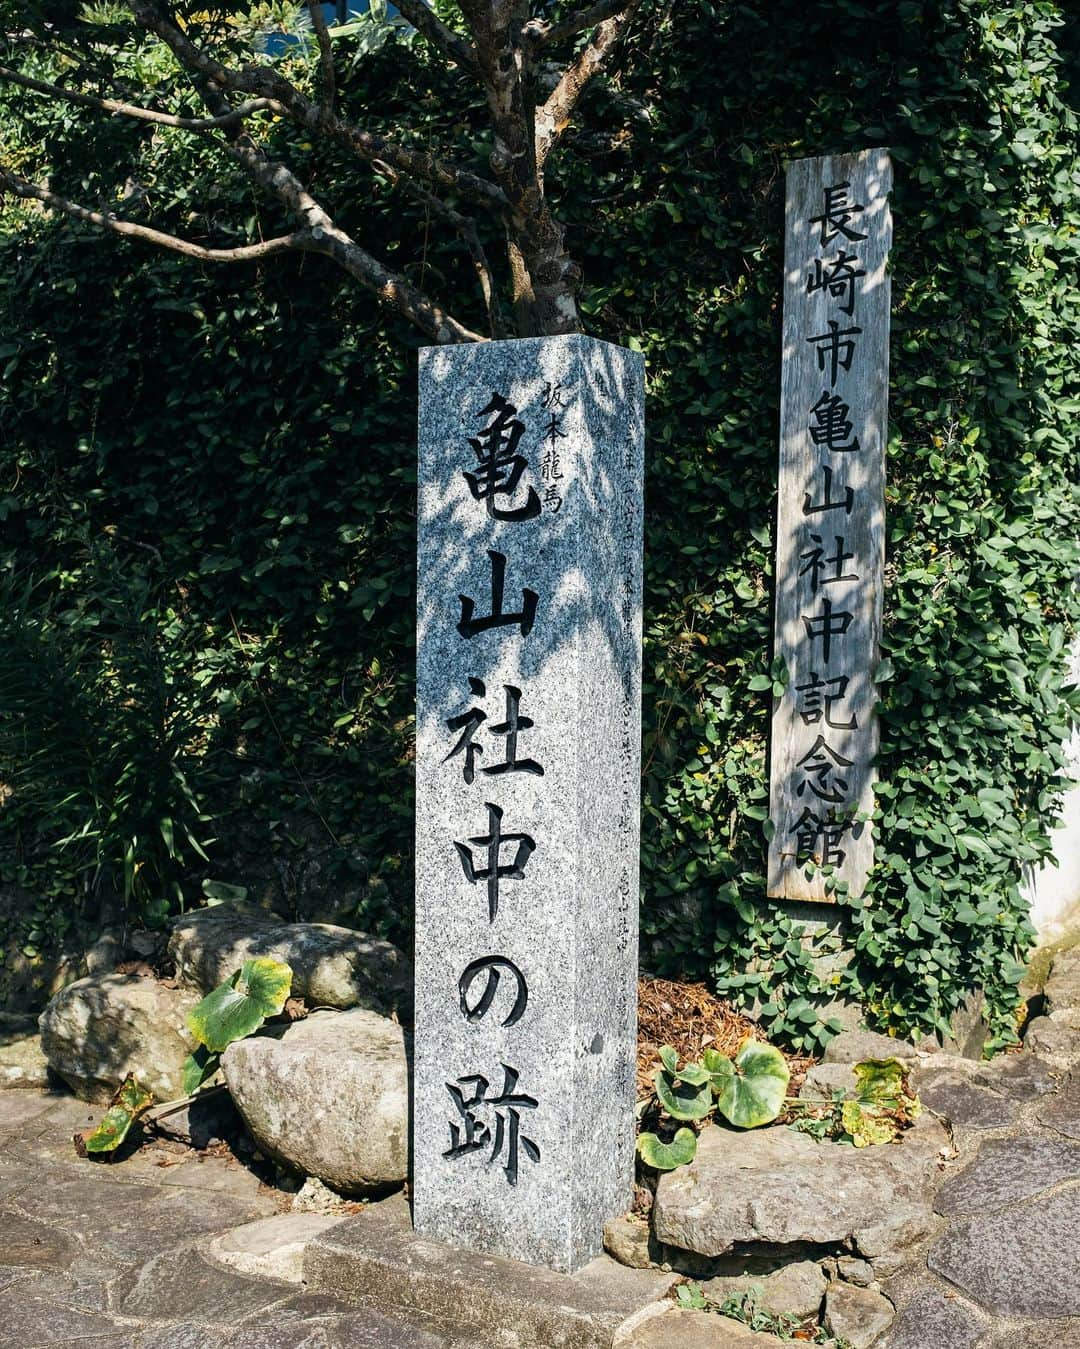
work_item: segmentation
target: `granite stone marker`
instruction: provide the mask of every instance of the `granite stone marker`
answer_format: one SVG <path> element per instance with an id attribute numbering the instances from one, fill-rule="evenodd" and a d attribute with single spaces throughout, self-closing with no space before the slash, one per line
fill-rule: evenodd
<path id="1" fill-rule="evenodd" d="M 884 470 L 886 439 L 890 304 L 887 261 L 891 240 L 891 165 L 887 150 L 877 149 L 793 162 L 787 174 L 781 421 L 774 654 L 786 665 L 787 683 L 772 712 L 768 895 L 780 898 L 823 901 L 831 897 L 826 877 L 860 895 L 872 862 L 873 763 L 878 739 L 874 710 L 884 562 Z"/>
<path id="2" fill-rule="evenodd" d="M 580 335 L 427 349 L 421 353 L 419 398 L 416 953 L 413 1200 L 416 1231 L 464 1247 L 570 1272 L 599 1253 L 603 1222 L 629 1206 L 633 1176 L 639 821 L 643 361 L 639 355 Z"/>

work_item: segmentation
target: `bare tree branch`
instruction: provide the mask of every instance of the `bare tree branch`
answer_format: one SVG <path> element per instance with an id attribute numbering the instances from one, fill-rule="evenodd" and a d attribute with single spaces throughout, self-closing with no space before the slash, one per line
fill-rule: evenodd
<path id="1" fill-rule="evenodd" d="M 493 146 L 490 158 L 493 173 L 508 202 L 509 257 L 517 324 L 520 334 L 557 334 L 581 331 L 575 296 L 582 275 L 566 252 L 564 229 L 551 211 L 544 192 L 541 157 L 537 154 L 534 83 L 529 50 L 523 45 L 522 33 L 529 20 L 529 0 L 458 0 L 475 42 L 493 133 Z"/>
<path id="2" fill-rule="evenodd" d="M 603 21 L 587 44 L 566 69 L 555 88 L 536 115 L 536 152 L 538 166 L 542 167 L 551 150 L 564 133 L 583 90 L 611 57 L 641 1 L 629 0 L 622 12 Z"/>
<path id="3" fill-rule="evenodd" d="M 591 28 L 626 9 L 628 0 L 598 0 L 598 2 L 569 16 L 557 24 L 548 24 L 539 19 L 533 19 L 524 28 L 522 37 L 536 47 L 547 47 L 552 46 Z"/>
<path id="4" fill-rule="evenodd" d="M 336 73 L 331 41 L 322 5 L 322 0 L 308 0 L 308 7 L 317 41 L 320 55 L 321 107 L 326 113 L 332 113 L 336 95 Z"/>
<path id="5" fill-rule="evenodd" d="M 413 150 L 368 131 L 312 103 L 276 70 L 256 63 L 238 72 L 229 69 L 196 46 L 176 24 L 164 16 L 151 0 L 127 0 L 138 22 L 163 40 L 186 69 L 222 91 L 257 94 L 275 100 L 294 121 L 349 148 L 365 161 L 382 160 L 406 175 L 441 190 L 455 192 L 501 212 L 506 206 L 505 196 L 496 184 L 448 163 L 424 151 Z"/>
<path id="6" fill-rule="evenodd" d="M 0 166 L 0 187 L 23 199 L 37 201 L 50 209 L 118 235 L 147 242 L 196 260 L 219 263 L 244 262 L 258 260 L 284 252 L 311 249 L 315 242 L 311 231 L 305 228 L 288 235 L 254 244 L 224 249 L 207 248 L 177 236 L 84 207 L 20 177 Z"/>
<path id="7" fill-rule="evenodd" d="M 458 212 L 424 188 L 399 174 L 391 166 L 377 162 L 375 166 L 396 186 L 421 203 L 434 215 L 450 224 L 466 244 L 478 277 L 489 326 L 489 335 L 492 339 L 508 335 L 493 273 L 474 221 Z"/>
<path id="8" fill-rule="evenodd" d="M 397 7 L 401 14 L 430 42 L 458 65 L 475 72 L 478 68 L 476 51 L 468 41 L 441 21 L 423 0 L 401 0 Z"/>
<path id="9" fill-rule="evenodd" d="M 271 99 L 262 98 L 249 100 L 220 117 L 200 118 L 186 118 L 84 93 L 22 75 L 0 65 L 0 80 L 18 85 L 44 95 L 120 116 L 195 132 L 206 132 L 232 123 L 237 125 L 241 119 L 259 110 L 282 111 Z"/>
<path id="10" fill-rule="evenodd" d="M 440 344 L 484 340 L 483 336 L 467 328 L 404 277 L 391 271 L 363 249 L 345 232 L 284 164 L 270 159 L 262 148 L 241 127 L 225 148 L 255 183 L 276 196 L 290 213 L 300 219 L 311 236 L 305 250 L 322 253 L 333 259 L 387 306 L 402 315 Z M 211 87 L 197 85 L 210 112 L 216 116 L 224 116 L 228 106 L 223 94 Z"/>

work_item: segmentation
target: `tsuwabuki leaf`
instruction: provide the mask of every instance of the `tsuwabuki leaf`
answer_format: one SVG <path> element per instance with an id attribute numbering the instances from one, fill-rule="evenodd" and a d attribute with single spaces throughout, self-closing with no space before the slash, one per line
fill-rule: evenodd
<path id="1" fill-rule="evenodd" d="M 726 1088 L 730 1079 L 736 1073 L 731 1058 L 711 1048 L 706 1048 L 703 1055 L 703 1065 L 707 1073 L 710 1086 L 712 1090 L 717 1096 L 721 1095 Z"/>
<path id="2" fill-rule="evenodd" d="M 741 1128 L 752 1128 L 768 1123 L 777 1117 L 783 1107 L 790 1077 L 787 1065 L 779 1049 L 748 1037 L 734 1060 L 732 1076 L 727 1080 L 718 1096 L 718 1109 L 730 1123 Z"/>
<path id="3" fill-rule="evenodd" d="M 841 1113 L 841 1120 L 844 1130 L 850 1135 L 856 1148 L 873 1145 L 890 1143 L 899 1135 L 900 1127 L 894 1119 L 888 1115 L 875 1113 L 873 1108 L 855 1100 L 843 1102 Z"/>
<path id="4" fill-rule="evenodd" d="M 187 1025 L 199 1043 L 212 1052 L 219 1053 L 235 1041 L 251 1034 L 262 1025 L 267 1017 L 280 1013 L 290 993 L 292 972 L 286 963 L 266 956 L 245 961 L 241 969 L 203 999 L 188 1015 Z"/>
<path id="5" fill-rule="evenodd" d="M 134 1075 L 129 1075 L 114 1096 L 111 1105 L 95 1130 L 81 1141 L 86 1154 L 112 1152 L 123 1142 L 135 1120 L 154 1102 L 152 1093 L 140 1086 Z"/>
<path id="6" fill-rule="evenodd" d="M 700 1086 L 676 1081 L 671 1074 L 662 1069 L 657 1069 L 654 1078 L 657 1096 L 665 1111 L 676 1120 L 695 1120 L 703 1118 L 712 1107 L 712 1091 L 707 1082 Z"/>
<path id="7" fill-rule="evenodd" d="M 680 1128 L 676 1133 L 671 1143 L 663 1143 L 655 1133 L 647 1132 L 640 1135 L 636 1146 L 644 1164 L 658 1171 L 669 1171 L 690 1163 L 696 1155 L 697 1137 L 693 1131 L 687 1128 Z"/>
<path id="8" fill-rule="evenodd" d="M 661 1061 L 665 1069 L 674 1076 L 677 1070 L 678 1056 L 676 1050 L 670 1045 L 661 1046 L 658 1052 Z"/>
<path id="9" fill-rule="evenodd" d="M 185 1095 L 193 1095 L 217 1071 L 220 1061 L 220 1054 L 210 1052 L 205 1045 L 200 1044 L 193 1053 L 185 1059 L 182 1069 L 182 1089 Z"/>

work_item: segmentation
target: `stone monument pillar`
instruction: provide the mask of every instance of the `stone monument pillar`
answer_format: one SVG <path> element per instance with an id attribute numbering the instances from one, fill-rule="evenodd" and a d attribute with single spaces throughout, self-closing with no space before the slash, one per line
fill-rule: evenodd
<path id="1" fill-rule="evenodd" d="M 416 1010 L 414 1088 L 414 1224 L 418 1233 L 476 1250 L 570 1272 L 599 1253 L 603 1221 L 629 1207 L 633 1175 L 638 890 L 643 406 L 643 362 L 640 355 L 580 335 L 426 349 L 420 356 L 419 412 L 416 919 Z"/>

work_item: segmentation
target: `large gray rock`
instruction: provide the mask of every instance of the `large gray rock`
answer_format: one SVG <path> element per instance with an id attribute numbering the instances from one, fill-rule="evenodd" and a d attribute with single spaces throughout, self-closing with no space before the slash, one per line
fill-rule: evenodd
<path id="1" fill-rule="evenodd" d="M 1049 1198 L 1036 1199 L 952 1225 L 929 1251 L 928 1267 L 958 1287 L 967 1297 L 996 1315 L 1026 1319 L 1048 1320 L 1057 1317 L 1080 1317 L 1080 1296 L 1076 1236 L 1080 1221 L 1080 1186 L 1075 1185 Z"/>
<path id="2" fill-rule="evenodd" d="M 398 1024 L 363 1008 L 340 1013 L 320 1012 L 294 1024 L 280 1037 L 257 1036 L 229 1046 L 221 1062 L 232 1097 L 260 1148 L 271 1157 L 347 1192 L 362 1192 L 403 1182 L 407 1174 L 408 1140 L 409 1068 L 404 1033 Z"/>
<path id="3" fill-rule="evenodd" d="M 987 1039 L 988 1027 L 983 1015 L 985 1000 L 983 989 L 975 989 L 969 991 L 960 1007 L 956 1008 L 950 1016 L 948 1033 L 942 1037 L 942 1048 L 951 1053 L 955 1053 L 972 1060 L 980 1060 Z"/>
<path id="4" fill-rule="evenodd" d="M 824 1324 L 827 1331 L 838 1339 L 846 1340 L 855 1349 L 867 1349 L 893 1321 L 895 1313 L 892 1303 L 878 1291 L 841 1282 L 832 1285 L 826 1298 Z"/>
<path id="5" fill-rule="evenodd" d="M 605 1250 L 621 1264 L 634 1268 L 649 1268 L 653 1262 L 654 1244 L 648 1222 L 626 1213 L 608 1220 L 603 1226 L 603 1245 Z"/>
<path id="6" fill-rule="evenodd" d="M 1059 953 L 1054 958 L 1044 989 L 1047 1014 L 1054 1020 L 1080 1032 L 1080 943 Z"/>
<path id="7" fill-rule="evenodd" d="M 620 1349 L 703 1349 L 780 1349 L 786 1342 L 768 1333 L 754 1331 L 739 1321 L 711 1313 L 670 1307 L 643 1320 L 626 1339 L 619 1338 Z"/>
<path id="8" fill-rule="evenodd" d="M 757 1305 L 775 1314 L 791 1316 L 801 1319 L 818 1314 L 827 1288 L 827 1280 L 820 1266 L 812 1261 L 799 1261 L 764 1274 L 749 1273 L 735 1276 L 718 1276 L 702 1283 L 703 1290 L 712 1301 L 723 1303 L 730 1297 L 743 1295 L 754 1289 L 758 1290 Z"/>
<path id="9" fill-rule="evenodd" d="M 836 1091 L 842 1091 L 845 1099 L 854 1097 L 858 1085 L 854 1070 L 854 1065 L 849 1063 L 823 1063 L 810 1066 L 799 1090 L 799 1098 L 806 1100 L 831 1100 Z"/>
<path id="10" fill-rule="evenodd" d="M 31 1089 L 43 1089 L 49 1086 L 48 1066 L 35 1025 L 31 1019 L 29 1029 L 9 1029 L 0 1023 L 0 1089 L 16 1088 Z"/>
<path id="11" fill-rule="evenodd" d="M 196 1045 L 184 1021 L 198 1000 L 195 994 L 167 987 L 151 978 L 117 974 L 86 977 L 67 986 L 52 999 L 40 1017 L 41 1046 L 50 1068 L 68 1083 L 77 1096 L 87 1101 L 106 1102 L 130 1072 L 161 1102 L 183 1095 L 181 1072 L 184 1060 Z"/>
<path id="12" fill-rule="evenodd" d="M 392 944 L 343 927 L 310 923 L 286 924 L 268 912 L 244 905 L 224 904 L 188 913 L 175 922 L 168 950 L 181 983 L 205 993 L 222 983 L 249 958 L 266 956 L 287 962 L 293 970 L 292 992 L 312 1006 L 345 1009 L 357 1006 L 385 1014 L 406 1014 L 411 1006 L 413 972 L 409 960 Z"/>
<path id="13" fill-rule="evenodd" d="M 739 1243 L 849 1245 L 874 1262 L 877 1273 L 890 1273 L 904 1264 L 904 1252 L 933 1226 L 931 1203 L 938 1182 L 937 1157 L 948 1141 L 944 1129 L 931 1117 L 923 1116 L 898 1144 L 858 1149 L 832 1142 L 820 1142 L 780 1125 L 741 1133 L 711 1125 L 702 1130 L 695 1162 L 660 1178 L 654 1208 L 654 1231 L 662 1242 L 710 1256 L 724 1255 Z"/>
<path id="14" fill-rule="evenodd" d="M 1058 1070 L 1065 1070 L 1080 1063 L 1080 1032 L 1064 1022 L 1045 1015 L 1032 1020 L 1025 1030 L 1025 1045 Z"/>
<path id="15" fill-rule="evenodd" d="M 825 1048 L 822 1058 L 824 1064 L 852 1064 L 868 1058 L 885 1058 L 894 1057 L 905 1062 L 914 1061 L 918 1056 L 919 1050 L 908 1041 L 867 1030 L 844 1031 L 831 1040 Z"/>
<path id="16" fill-rule="evenodd" d="M 1042 1105 L 1037 1113 L 1038 1122 L 1068 1137 L 1080 1140 L 1080 1074 L 1074 1073 L 1061 1088 L 1059 1092 Z"/>

